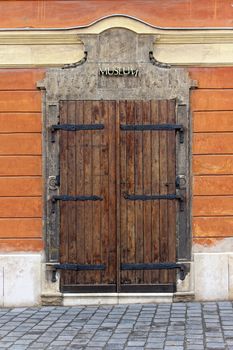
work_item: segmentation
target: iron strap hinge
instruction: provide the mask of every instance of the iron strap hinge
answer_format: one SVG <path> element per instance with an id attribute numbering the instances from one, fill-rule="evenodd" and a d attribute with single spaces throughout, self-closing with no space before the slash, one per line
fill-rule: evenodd
<path id="1" fill-rule="evenodd" d="M 180 211 L 184 211 L 184 197 L 180 194 L 169 194 L 147 195 L 132 195 L 125 193 L 123 195 L 126 200 L 136 201 L 137 200 L 145 201 L 154 200 L 179 200 L 180 204 Z"/>
<path id="2" fill-rule="evenodd" d="M 80 271 L 84 271 L 101 270 L 105 270 L 106 268 L 107 267 L 103 264 L 77 264 L 66 263 L 62 264 L 54 264 L 52 267 L 52 282 L 56 282 L 56 271 L 59 270 L 65 270 Z"/>
<path id="3" fill-rule="evenodd" d="M 104 128 L 104 124 L 57 124 L 51 126 L 51 142 L 55 142 L 54 133 L 54 132 L 59 130 L 68 131 L 80 131 L 99 130 L 103 130 Z"/>
<path id="4" fill-rule="evenodd" d="M 144 201 L 153 200 L 163 200 L 161 199 L 168 200 L 178 200 L 182 201 L 184 200 L 182 196 L 179 194 L 166 194 L 168 195 L 163 194 L 159 195 L 132 195 L 125 193 L 124 194 L 124 198 L 127 200 L 133 200 L 131 201 L 140 200 Z"/>
<path id="5" fill-rule="evenodd" d="M 136 125 L 126 124 L 122 124 L 120 125 L 120 129 L 124 131 L 179 131 L 180 135 L 180 143 L 184 143 L 184 129 L 183 125 L 179 124 L 172 124 L 167 123 L 163 124 L 140 124 Z"/>
<path id="6" fill-rule="evenodd" d="M 121 270 L 166 270 L 179 269 L 180 277 L 181 280 L 184 280 L 187 273 L 187 268 L 185 264 L 177 263 L 172 263 L 169 262 L 165 263 L 122 263 L 121 266 Z"/>
<path id="7" fill-rule="evenodd" d="M 106 268 L 104 264 L 79 264 L 65 263 L 63 264 L 54 264 L 53 267 L 54 269 L 59 270 L 72 270 L 76 271 L 93 270 L 105 270 L 105 268 Z"/>
<path id="8" fill-rule="evenodd" d="M 61 201 L 102 201 L 103 199 L 102 197 L 94 195 L 90 196 L 83 196 L 85 195 L 77 196 L 59 195 L 55 195 L 53 196 L 52 197 L 52 202 Z"/>

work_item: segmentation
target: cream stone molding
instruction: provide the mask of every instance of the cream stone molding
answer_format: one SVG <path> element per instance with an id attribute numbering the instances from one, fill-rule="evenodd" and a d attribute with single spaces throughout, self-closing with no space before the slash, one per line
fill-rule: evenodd
<path id="1" fill-rule="evenodd" d="M 85 48 L 80 37 L 87 35 L 96 35 L 110 28 L 117 27 L 128 29 L 140 34 L 155 34 L 154 53 L 155 58 L 159 61 L 168 63 L 173 65 L 226 66 L 233 66 L 233 28 L 224 28 L 215 29 L 211 28 L 202 29 L 196 28 L 161 28 L 150 25 L 135 18 L 122 15 L 114 15 L 103 18 L 87 26 L 73 28 L 55 29 L 33 29 L 29 28 L 17 29 L 0 29 L 0 68 L 7 67 L 61 66 L 79 61 L 84 55 Z"/>
<path id="2" fill-rule="evenodd" d="M 82 41 L 78 37 L 77 33 L 67 33 L 63 31 L 57 33 L 53 33 L 47 32 L 49 33 L 42 32 L 34 32 L 30 33 L 26 32 L 18 32 L 10 33 L 0 32 L 0 45 L 58 45 L 67 44 L 65 45 L 74 44 L 82 44 Z"/>

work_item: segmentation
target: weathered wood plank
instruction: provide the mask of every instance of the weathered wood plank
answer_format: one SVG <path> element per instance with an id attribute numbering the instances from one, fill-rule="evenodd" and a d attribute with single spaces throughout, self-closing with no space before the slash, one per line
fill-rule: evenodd
<path id="1" fill-rule="evenodd" d="M 127 132 L 121 131 L 120 136 L 120 177 L 121 189 L 120 193 L 121 197 L 121 209 L 120 207 L 121 213 L 121 263 L 128 263 L 128 250 L 127 245 L 128 247 L 127 234 L 127 203 L 124 197 L 124 193 L 127 193 L 128 189 L 127 180 L 126 155 Z M 119 101 L 119 105 L 120 121 L 121 124 L 126 124 L 126 101 Z M 123 284 L 128 282 L 128 275 L 127 271 L 121 271 L 121 283 Z"/>
<path id="2" fill-rule="evenodd" d="M 92 145 L 92 131 L 85 131 L 84 134 L 83 143 L 84 149 L 83 153 L 84 157 L 84 195 L 92 195 L 92 166 L 93 162 Z M 93 219 L 92 214 L 92 209 L 93 203 L 89 201 L 84 202 L 85 210 L 84 216 L 85 248 L 85 264 L 92 264 L 92 259 L 93 239 L 92 234 L 93 236 L 93 228 L 92 223 Z M 84 106 L 84 114 L 83 116 L 84 120 L 84 124 L 91 124 L 92 116 L 92 101 L 85 101 Z M 93 279 L 93 274 L 91 271 L 85 273 L 85 281 L 90 283 L 94 282 Z"/>
<path id="3" fill-rule="evenodd" d="M 134 194 L 135 190 L 135 164 L 134 166 L 135 160 L 135 131 L 130 131 L 126 133 L 126 170 L 127 178 L 126 176 L 127 186 L 127 193 Z M 135 201 L 127 201 L 127 235 L 128 241 L 127 243 L 128 257 L 127 261 L 130 263 L 134 263 L 136 258 L 135 253 L 136 244 L 135 239 Z M 135 125 L 135 105 L 134 101 L 127 101 L 126 119 L 126 123 L 131 125 Z M 131 283 L 135 283 L 135 271 L 128 271 L 128 277 Z"/>
<path id="4" fill-rule="evenodd" d="M 108 240 L 109 243 L 107 249 L 109 250 L 108 257 L 109 268 L 108 272 L 109 274 L 108 283 L 116 284 L 116 248 L 117 250 L 116 243 L 116 150 L 116 146 L 115 142 L 116 138 L 116 101 L 109 101 L 108 105 L 109 105 L 108 111 L 109 115 L 108 117 L 109 121 L 109 152 L 108 156 L 109 160 L 109 175 L 108 179 L 109 183 L 108 187 L 109 195 L 109 210 L 108 208 L 109 213 Z"/>
<path id="5" fill-rule="evenodd" d="M 110 163 L 109 154 L 110 147 L 109 143 L 113 140 L 110 140 L 109 136 L 111 125 L 110 127 L 109 114 L 109 105 L 107 101 L 102 101 L 102 118 L 105 128 L 101 136 L 101 141 L 103 146 L 101 149 L 101 162 L 102 172 L 103 176 L 101 176 L 102 181 L 101 186 L 101 192 L 103 197 L 103 201 L 101 203 L 102 220 L 101 225 L 101 241 L 102 257 L 102 261 L 106 266 L 106 271 L 102 275 L 102 283 L 108 283 L 111 277 L 109 274 L 109 241 L 110 237 L 109 228 L 109 220 L 111 220 L 111 209 L 109 205 L 110 201 L 109 195 L 109 184 L 110 168 L 109 161 Z"/>
<path id="6" fill-rule="evenodd" d="M 92 132 L 92 143 L 93 149 L 92 147 L 93 157 L 93 175 L 92 173 L 93 181 L 93 194 L 98 196 L 102 196 L 101 189 L 101 161 L 100 163 L 101 155 L 101 135 L 102 131 L 97 130 Z M 100 202 L 93 203 L 93 264 L 102 264 L 101 255 L 101 207 Z M 102 123 L 101 108 L 101 101 L 93 101 L 92 112 L 92 123 L 95 124 Z M 101 272 L 95 270 L 95 283 L 101 283 Z"/>
<path id="7" fill-rule="evenodd" d="M 77 195 L 76 190 L 76 132 L 67 132 L 67 165 L 66 163 L 67 171 L 67 194 L 73 196 Z M 68 246 L 67 250 L 68 254 L 68 263 L 76 263 L 77 259 L 77 252 L 76 250 L 77 242 L 76 235 L 77 237 L 76 228 L 76 210 L 77 202 L 66 202 L 68 216 L 67 221 L 67 225 L 66 229 L 68 232 L 68 240 L 66 243 Z M 67 124 L 75 124 L 76 118 L 76 105 L 75 101 L 68 101 L 67 106 Z M 74 284 L 76 281 L 76 277 L 77 273 L 73 271 L 68 272 L 69 279 L 69 283 Z"/>
<path id="8" fill-rule="evenodd" d="M 77 256 L 76 258 L 78 263 L 83 264 L 85 263 L 85 222 L 84 218 L 85 210 L 85 202 L 76 202 L 76 226 L 77 236 L 76 240 L 77 248 Z M 76 194 L 82 194 L 84 190 L 84 148 L 85 150 L 84 143 L 84 131 L 80 131 L 76 136 L 76 161 L 75 159 L 76 165 L 75 169 L 76 175 L 76 185 L 75 190 Z M 84 124 L 84 101 L 76 101 L 76 111 L 75 116 L 76 124 Z M 81 271 L 77 273 L 76 279 L 76 283 L 84 283 L 85 279 L 85 272 Z"/>
<path id="9" fill-rule="evenodd" d="M 143 131 L 143 164 L 142 162 L 143 169 L 143 194 L 148 195 L 152 195 L 151 189 L 152 185 L 151 170 L 151 140 L 153 136 L 151 131 Z M 152 239 L 151 234 L 152 230 L 151 223 L 152 225 L 151 212 L 151 201 L 146 201 L 143 205 L 143 214 L 144 238 L 143 236 L 144 242 L 144 263 L 150 263 L 152 258 L 151 253 L 151 247 Z M 143 112 L 142 110 L 143 115 L 142 117 L 144 125 L 151 123 L 151 118 L 150 101 L 143 101 L 142 106 Z M 151 271 L 144 271 L 144 283 L 149 284 L 151 283 Z"/>
<path id="10" fill-rule="evenodd" d="M 159 220 L 160 212 L 160 205 L 159 201 L 152 201 L 152 209 L 151 213 L 152 219 L 151 226 L 152 224 L 152 241 L 151 246 L 152 254 L 152 258 L 151 262 L 160 262 L 160 218 Z M 151 143 L 152 151 L 152 174 L 151 172 L 152 183 L 151 190 L 152 194 L 160 194 L 160 185 L 159 187 L 160 179 L 159 166 L 160 164 L 159 159 L 160 155 L 159 150 L 159 132 L 153 132 L 152 137 Z M 151 103 L 151 124 L 159 124 L 159 118 L 158 101 L 153 100 Z M 152 283 L 159 283 L 159 271 L 155 271 L 151 273 L 152 279 Z"/>
<path id="11" fill-rule="evenodd" d="M 143 234 L 144 236 L 143 219 L 143 201 L 136 201 L 135 204 L 135 263 L 144 263 L 144 249 L 143 245 L 144 239 Z M 135 155 L 135 194 L 143 194 L 143 132 L 141 131 L 135 133 L 134 138 L 135 136 L 135 147 L 134 151 Z M 143 112 L 142 101 L 135 101 L 135 124 L 143 124 Z M 139 284 L 143 282 L 143 271 L 136 271 L 136 278 L 135 282 Z"/>
<path id="12" fill-rule="evenodd" d="M 160 194 L 167 194 L 168 192 L 167 184 L 168 180 L 167 166 L 168 162 L 168 148 L 167 150 L 168 143 L 167 138 L 168 136 L 166 131 L 161 131 L 159 135 L 160 151 L 160 164 L 159 168 L 160 176 Z M 168 205 L 167 200 L 160 200 L 160 219 L 159 217 L 160 223 L 160 261 L 163 262 L 167 260 L 168 256 L 168 236 L 167 238 L 168 230 Z M 168 110 L 167 101 L 162 99 L 159 103 L 159 119 L 161 124 L 167 123 Z M 168 271 L 160 271 L 160 283 L 168 283 Z"/>

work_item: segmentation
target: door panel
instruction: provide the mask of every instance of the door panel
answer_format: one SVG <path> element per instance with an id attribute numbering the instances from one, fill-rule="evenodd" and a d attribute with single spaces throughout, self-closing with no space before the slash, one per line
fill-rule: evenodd
<path id="1" fill-rule="evenodd" d="M 176 124 L 175 100 L 139 101 L 60 101 L 60 124 L 86 125 L 86 130 L 60 131 L 60 194 L 71 196 L 97 196 L 103 200 L 67 201 L 60 201 L 60 263 L 78 264 L 82 266 L 103 264 L 104 270 L 61 271 L 61 290 L 71 292 L 80 291 L 87 292 L 104 291 L 108 292 L 121 291 L 173 291 L 175 284 L 175 272 L 170 270 L 122 270 L 122 264 L 176 262 L 176 219 L 177 205 L 176 200 L 158 199 L 130 199 L 126 196 L 147 196 L 175 194 L 176 164 L 176 141 L 175 130 L 142 130 L 126 130 L 120 126 L 138 126 L 166 124 Z M 90 129 L 88 125 L 103 124 L 105 129 Z"/>
<path id="2" fill-rule="evenodd" d="M 71 263 L 88 265 L 93 264 L 105 264 L 105 271 L 62 271 L 61 276 L 62 290 L 78 290 L 87 291 L 89 286 L 95 285 L 106 286 L 110 290 L 115 290 L 116 280 L 116 241 L 115 188 L 115 124 L 116 102 L 88 101 L 61 101 L 60 106 L 60 124 L 74 124 L 79 125 L 88 124 L 104 124 L 104 130 L 60 131 L 60 174 L 61 178 L 60 193 L 72 196 L 82 195 L 87 196 L 100 196 L 103 201 L 82 201 L 60 202 L 60 249 L 61 263 Z"/>
<path id="3" fill-rule="evenodd" d="M 175 262 L 176 205 L 175 201 L 163 199 L 159 200 L 127 200 L 124 195 L 159 195 L 175 194 L 176 148 L 175 132 L 160 130 L 122 130 L 120 140 L 121 214 L 121 263 L 138 263 Z M 120 121 L 122 125 L 151 125 L 175 123 L 175 101 L 165 101 L 119 101 Z M 172 286 L 175 282 L 175 272 L 166 270 L 154 271 L 141 270 L 143 271 L 121 271 L 121 291 L 138 290 L 152 290 L 155 284 Z"/>

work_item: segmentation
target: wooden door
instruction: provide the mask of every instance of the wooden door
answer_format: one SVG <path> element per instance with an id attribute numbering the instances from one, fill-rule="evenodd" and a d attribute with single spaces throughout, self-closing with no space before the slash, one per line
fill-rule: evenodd
<path id="1" fill-rule="evenodd" d="M 83 292 L 146 291 L 173 291 L 175 284 L 175 272 L 171 270 L 156 270 L 148 264 L 176 262 L 176 217 L 177 207 L 175 182 L 176 178 L 176 129 L 167 127 L 176 124 L 175 100 L 154 101 L 60 101 L 60 195 L 59 199 L 60 211 L 60 264 L 66 269 L 61 271 L 61 290 L 72 292 L 79 291 Z"/>
<path id="2" fill-rule="evenodd" d="M 60 201 L 60 263 L 80 264 L 80 271 L 67 270 L 61 272 L 61 285 L 63 291 L 100 291 L 112 292 L 116 290 L 116 190 L 115 133 L 116 101 L 62 101 L 60 105 L 60 124 L 67 125 L 75 125 L 84 129 L 73 131 L 60 130 L 60 193 L 70 196 L 80 196 L 82 200 Z M 91 265 L 93 269 L 101 265 L 104 270 L 85 270 L 86 265 Z"/>
<path id="3" fill-rule="evenodd" d="M 176 191 L 175 183 L 176 177 L 176 137 L 174 128 L 176 123 L 175 106 L 175 100 L 162 100 L 160 101 L 119 101 L 119 109 L 121 129 L 120 134 L 120 215 L 121 267 L 120 290 L 134 292 L 141 291 L 145 292 L 154 291 L 173 291 L 175 283 L 175 272 L 170 270 L 156 270 L 150 264 L 155 263 L 176 262 L 176 215 L 177 203 L 176 199 L 159 199 L 171 195 L 175 195 Z"/>

